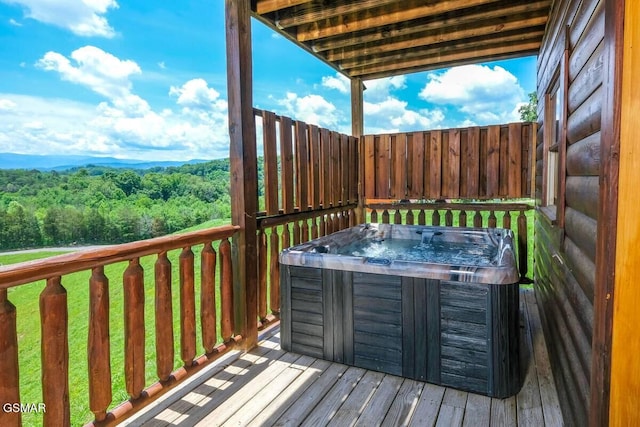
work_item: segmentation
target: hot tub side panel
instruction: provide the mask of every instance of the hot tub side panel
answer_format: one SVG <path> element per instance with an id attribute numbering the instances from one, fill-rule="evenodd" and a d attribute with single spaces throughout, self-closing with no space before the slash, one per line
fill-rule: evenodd
<path id="1" fill-rule="evenodd" d="M 520 387 L 519 352 L 518 285 L 492 285 L 476 284 L 282 265 L 281 272 L 281 340 L 283 349 L 356 366 L 498 397 L 514 395 Z"/>

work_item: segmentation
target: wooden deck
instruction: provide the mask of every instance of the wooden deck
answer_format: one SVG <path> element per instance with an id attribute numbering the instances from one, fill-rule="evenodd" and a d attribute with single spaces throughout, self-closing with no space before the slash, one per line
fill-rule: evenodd
<path id="1" fill-rule="evenodd" d="M 279 344 L 279 329 L 275 328 L 265 333 L 258 347 L 245 354 L 231 354 L 190 381 L 128 420 L 123 424 L 153 426 L 177 425 L 182 426 L 298 426 L 344 426 L 403 425 L 426 426 L 562 426 L 563 422 L 534 295 L 531 290 L 522 290 L 520 299 L 522 331 L 521 337 L 523 365 L 527 371 L 522 389 L 516 396 L 501 400 L 330 362 L 281 350 Z"/>

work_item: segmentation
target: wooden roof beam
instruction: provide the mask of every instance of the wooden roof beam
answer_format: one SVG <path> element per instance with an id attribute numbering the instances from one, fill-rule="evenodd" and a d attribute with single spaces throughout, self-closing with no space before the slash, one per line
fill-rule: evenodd
<path id="1" fill-rule="evenodd" d="M 514 15 L 543 13 L 548 15 L 550 0 L 544 0 L 529 2 L 525 0 L 517 0 L 507 5 L 496 3 L 489 9 L 485 8 L 466 14 L 452 14 L 441 19 L 428 21 L 411 25 L 407 22 L 380 27 L 361 35 L 343 35 L 315 41 L 311 45 L 314 52 L 318 52 L 361 44 L 378 42 L 389 39 L 444 27 L 469 24 L 488 19 L 498 19 Z"/>
<path id="2" fill-rule="evenodd" d="M 397 61 L 374 66 L 364 66 L 355 68 L 349 71 L 349 75 L 353 77 L 360 77 L 364 80 L 375 78 L 433 69 L 443 68 L 449 64 L 457 64 L 467 60 L 474 62 L 481 62 L 481 58 L 496 58 L 500 56 L 519 54 L 524 57 L 527 54 L 535 54 L 539 49 L 541 40 L 529 40 L 520 44 L 506 43 L 507 44 L 500 43 L 494 46 L 489 45 L 484 48 L 467 50 L 442 54 L 437 53 L 420 58 L 414 58 L 403 61 Z"/>
<path id="3" fill-rule="evenodd" d="M 322 2 L 313 2 L 307 3 L 299 7 L 292 8 L 279 13 L 279 19 L 276 20 L 276 25 L 280 28 L 288 28 L 331 18 L 336 16 L 348 14 L 356 12 L 361 12 L 366 9 L 376 8 L 397 2 L 397 0 L 342 0 L 329 5 Z"/>
<path id="4" fill-rule="evenodd" d="M 361 15 L 357 14 L 343 15 L 335 18 L 329 19 L 327 25 L 316 23 L 302 25 L 297 28 L 297 41 L 302 42 L 354 32 L 391 24 L 437 15 L 456 10 L 494 3 L 499 0 L 445 0 L 434 3 L 416 2 L 411 2 L 413 7 L 406 7 L 410 0 L 405 0 L 392 6 L 372 9 Z"/>
<path id="5" fill-rule="evenodd" d="M 312 0 L 257 0 L 256 3 L 255 12 L 261 15 L 283 9 L 304 4 L 309 2 Z"/>
<path id="6" fill-rule="evenodd" d="M 315 41 L 311 46 L 314 52 L 320 52 L 360 44 L 377 42 L 388 39 L 440 28 L 473 23 L 483 20 L 505 18 L 509 16 L 525 14 L 531 15 L 541 13 L 548 16 L 548 10 L 551 0 L 527 1 L 529 0 L 509 0 L 497 3 L 488 8 L 466 14 L 452 14 L 441 19 L 427 21 L 413 25 L 404 22 L 375 29 L 360 35 L 343 35 Z"/>
<path id="7" fill-rule="evenodd" d="M 547 20 L 547 16 L 539 16 L 532 18 L 522 18 L 508 22 L 488 22 L 482 25 L 478 26 L 469 25 L 457 27 L 447 27 L 446 31 L 441 30 L 431 31 L 422 36 L 413 37 L 409 39 L 386 43 L 375 46 L 367 47 L 357 47 L 335 51 L 329 51 L 325 56 L 328 61 L 339 61 L 357 58 L 366 55 L 372 55 L 406 49 L 412 49 L 421 46 L 446 43 L 464 39 L 489 35 L 496 34 L 506 33 L 513 30 L 520 30 L 533 27 L 544 26 Z"/>
<path id="8" fill-rule="evenodd" d="M 473 50 L 497 43 L 516 43 L 528 42 L 534 40 L 540 40 L 544 32 L 544 25 L 527 32 L 514 31 L 511 34 L 485 37 L 480 37 L 462 41 L 454 44 L 440 44 L 429 46 L 422 48 L 414 48 L 388 54 L 356 58 L 344 61 L 339 64 L 342 69 L 348 73 L 352 69 L 360 67 L 366 67 L 386 63 L 390 64 L 413 58 L 422 58 L 440 53 L 455 52 L 462 50 Z"/>

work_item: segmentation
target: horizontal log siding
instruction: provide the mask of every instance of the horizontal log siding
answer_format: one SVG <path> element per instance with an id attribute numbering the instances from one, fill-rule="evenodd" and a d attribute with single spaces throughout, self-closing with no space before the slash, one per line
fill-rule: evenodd
<path id="1" fill-rule="evenodd" d="M 364 194 L 367 199 L 432 199 L 451 198 L 484 199 L 529 197 L 532 193 L 531 168 L 535 145 L 536 125 L 529 123 L 514 123 L 502 125 L 379 135 L 364 135 Z"/>
<path id="2" fill-rule="evenodd" d="M 556 227 L 540 212 L 536 215 L 535 252 L 535 270 L 536 294 L 540 305 L 542 318 L 565 420 L 572 425 L 586 425 L 588 418 L 589 386 L 591 361 L 591 342 L 593 330 L 593 303 L 595 282 L 596 238 L 599 196 L 600 150 L 600 134 L 603 93 L 602 76 L 603 68 L 604 24 L 603 0 L 565 0 L 555 2 L 538 60 L 538 93 L 541 101 L 549 91 L 566 45 L 569 47 L 568 78 L 565 223 L 563 228 Z M 535 190 L 537 206 L 541 204 L 543 163 L 546 159 L 543 150 L 544 102 L 540 102 L 538 110 L 540 132 L 537 144 L 538 161 L 536 165 Z"/>

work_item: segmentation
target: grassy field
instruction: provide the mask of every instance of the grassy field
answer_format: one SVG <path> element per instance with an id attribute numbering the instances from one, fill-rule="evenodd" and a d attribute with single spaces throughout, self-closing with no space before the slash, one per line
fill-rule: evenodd
<path id="1" fill-rule="evenodd" d="M 69 323 L 69 371 L 71 415 L 72 425 L 81 425 L 93 419 L 93 414 L 89 412 L 87 354 L 89 293 L 90 270 L 64 276 L 61 281 L 67 291 Z M 21 402 L 26 403 L 37 403 L 42 401 L 41 382 L 39 296 L 45 285 L 44 280 L 10 289 L 8 293 L 10 301 L 16 306 L 18 335 Z M 105 267 L 105 274 L 109 278 L 111 358 L 112 385 L 114 405 L 127 400 L 124 383 L 124 328 L 122 278 L 127 263 L 123 262 Z M 140 259 L 145 272 L 145 335 L 146 373 L 147 385 L 157 380 L 155 368 L 154 273 L 155 255 Z M 180 359 L 179 318 L 178 258 L 180 249 L 168 253 L 173 267 L 173 321 L 174 327 L 175 369 L 183 365 Z M 62 252 L 39 252 L 10 255 L 0 255 L 0 266 L 58 255 Z M 198 296 L 200 286 L 199 277 L 201 245 L 192 249 L 195 255 L 196 290 Z M 42 425 L 42 414 L 23 414 L 24 426 Z M 228 223 L 223 221 L 210 221 L 193 229 L 202 229 Z M 198 352 L 202 353 L 200 330 L 197 334 Z M 196 318 L 199 322 L 200 309 L 196 304 Z"/>

